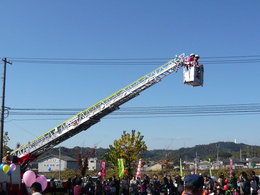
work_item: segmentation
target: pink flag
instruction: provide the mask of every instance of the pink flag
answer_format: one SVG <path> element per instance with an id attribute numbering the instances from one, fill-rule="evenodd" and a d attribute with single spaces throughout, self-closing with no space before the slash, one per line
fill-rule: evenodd
<path id="1" fill-rule="evenodd" d="M 233 161 L 231 157 L 230 160 L 230 178 L 232 175 L 233 169 L 232 171 L 233 165 Z"/>
<path id="2" fill-rule="evenodd" d="M 141 173 L 142 163 L 142 159 L 139 159 L 137 171 L 136 176 L 136 178 L 141 178 Z"/>
<path id="3" fill-rule="evenodd" d="M 248 168 L 250 168 L 251 170 L 252 166 L 252 160 L 249 160 L 248 164 Z"/>
<path id="4" fill-rule="evenodd" d="M 106 178 L 106 161 L 101 161 L 101 178 L 104 179 Z"/>

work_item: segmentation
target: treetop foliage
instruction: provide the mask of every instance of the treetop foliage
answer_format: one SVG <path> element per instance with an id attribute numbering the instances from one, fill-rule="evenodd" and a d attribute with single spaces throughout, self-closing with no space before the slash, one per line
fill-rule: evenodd
<path id="1" fill-rule="evenodd" d="M 106 155 L 106 159 L 111 167 L 116 167 L 119 158 L 123 158 L 125 160 L 125 164 L 129 172 L 133 167 L 136 167 L 136 163 L 140 157 L 141 154 L 147 150 L 147 145 L 146 145 L 144 140 L 144 136 L 142 136 L 140 132 L 135 132 L 137 131 L 132 129 L 131 134 L 124 131 L 119 140 L 115 140 L 113 145 L 109 145 L 109 150 L 107 154 Z"/>

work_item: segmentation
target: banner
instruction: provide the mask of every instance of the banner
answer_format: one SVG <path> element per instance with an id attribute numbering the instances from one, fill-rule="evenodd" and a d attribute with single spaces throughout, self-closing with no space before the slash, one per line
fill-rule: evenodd
<path id="1" fill-rule="evenodd" d="M 212 177 L 212 165 L 210 157 L 209 159 L 209 167 L 210 177 Z"/>
<path id="2" fill-rule="evenodd" d="M 142 163 L 142 159 L 139 159 L 137 171 L 136 175 L 136 179 L 139 178 L 141 178 L 141 173 Z"/>
<path id="3" fill-rule="evenodd" d="M 183 170 L 181 157 L 180 159 L 180 176 L 183 176 Z"/>
<path id="4" fill-rule="evenodd" d="M 198 171 L 199 159 L 197 156 L 195 159 L 194 165 L 195 163 L 195 168 L 194 173 L 197 174 L 198 174 Z"/>
<path id="5" fill-rule="evenodd" d="M 124 176 L 124 159 L 118 159 L 118 163 L 119 177 L 121 180 Z"/>
<path id="6" fill-rule="evenodd" d="M 101 161 L 101 178 L 104 179 L 106 178 L 106 161 Z"/>
<path id="7" fill-rule="evenodd" d="M 248 162 L 248 168 L 250 168 L 251 170 L 252 166 L 252 161 L 251 158 Z"/>
<path id="8" fill-rule="evenodd" d="M 230 157 L 230 178 L 232 175 L 233 169 L 232 171 L 233 165 L 233 161 Z"/>

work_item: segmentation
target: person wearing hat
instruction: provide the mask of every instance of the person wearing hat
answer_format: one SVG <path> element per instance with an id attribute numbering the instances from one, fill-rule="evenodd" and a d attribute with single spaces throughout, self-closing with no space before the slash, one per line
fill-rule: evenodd
<path id="1" fill-rule="evenodd" d="M 186 68 L 185 73 L 183 74 L 187 75 L 183 77 L 187 78 L 185 77 L 189 78 L 190 77 L 190 75 L 189 71 L 190 67 L 194 66 L 195 60 L 194 62 L 195 55 L 196 54 L 192 53 L 190 55 L 186 60 L 184 64 Z M 184 82 L 186 84 L 191 84 L 191 83 L 190 81 L 186 81 L 186 78 Z M 189 80 L 191 79 L 187 79 Z"/>
<path id="2" fill-rule="evenodd" d="M 198 61 L 200 57 L 199 55 L 194 55 L 194 61 L 197 66 L 202 66 L 204 65 L 198 62 Z"/>
<path id="3" fill-rule="evenodd" d="M 184 182 L 184 190 L 182 194 L 183 195 L 202 195 L 203 193 L 204 180 L 202 176 L 201 175 L 193 174 L 194 175 L 189 175 L 185 177 Z"/>
<path id="4" fill-rule="evenodd" d="M 195 54 L 193 53 L 191 53 L 186 62 L 186 67 L 187 69 L 192 66 L 193 66 L 194 62 Z"/>
<path id="5" fill-rule="evenodd" d="M 197 79 L 200 79 L 200 75 L 202 71 L 203 72 L 204 71 L 203 64 L 199 63 L 199 61 L 198 61 L 200 57 L 199 55 L 195 55 L 194 59 L 194 63 L 196 67 L 196 73 L 197 71 L 196 75 Z"/>

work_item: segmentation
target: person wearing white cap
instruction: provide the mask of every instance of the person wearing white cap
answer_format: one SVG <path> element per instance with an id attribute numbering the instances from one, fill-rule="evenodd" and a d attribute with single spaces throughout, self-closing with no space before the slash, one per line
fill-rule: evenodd
<path id="1" fill-rule="evenodd" d="M 199 66 L 203 66 L 204 65 L 198 62 L 198 61 L 200 57 L 200 56 L 196 54 L 194 57 L 195 64 Z"/>

